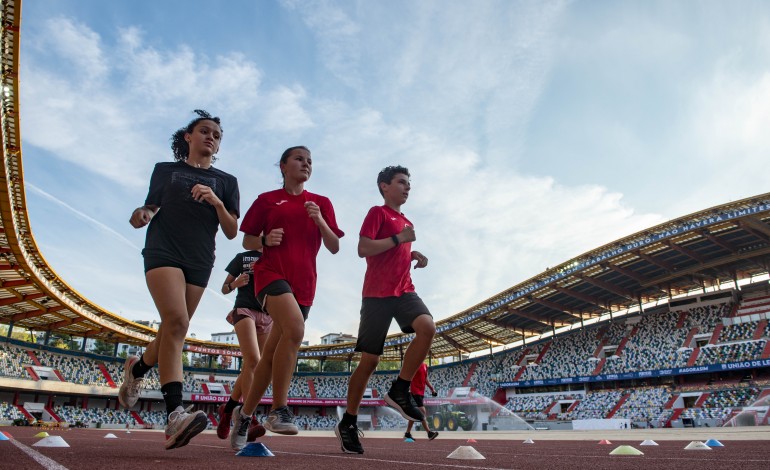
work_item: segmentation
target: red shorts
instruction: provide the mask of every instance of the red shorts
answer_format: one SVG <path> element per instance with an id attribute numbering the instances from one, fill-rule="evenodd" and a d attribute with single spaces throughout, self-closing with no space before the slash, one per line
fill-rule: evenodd
<path id="1" fill-rule="evenodd" d="M 246 308 L 237 308 L 229 312 L 226 319 L 233 326 L 241 320 L 245 318 L 250 318 L 254 321 L 257 333 L 260 334 L 266 334 L 270 332 L 272 328 L 272 318 L 267 314 L 258 310 Z"/>

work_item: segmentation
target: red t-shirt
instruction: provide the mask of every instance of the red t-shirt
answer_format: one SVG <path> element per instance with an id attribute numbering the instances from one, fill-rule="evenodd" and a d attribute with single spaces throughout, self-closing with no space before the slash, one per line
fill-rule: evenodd
<path id="1" fill-rule="evenodd" d="M 374 256 L 366 257 L 367 267 L 363 287 L 363 297 L 385 297 L 400 296 L 405 293 L 415 291 L 410 272 L 411 264 L 411 241 L 394 247 Z M 388 238 L 401 232 L 406 225 L 413 226 L 411 222 L 402 214 L 384 205 L 372 207 L 363 222 L 359 235 L 374 240 Z"/>
<path id="2" fill-rule="evenodd" d="M 427 379 L 427 365 L 423 362 L 415 373 L 410 386 L 410 392 L 415 395 L 425 396 L 425 391 Z"/>
<path id="3" fill-rule="evenodd" d="M 316 258 L 322 242 L 320 230 L 308 215 L 304 205 L 305 201 L 313 201 L 319 206 L 323 218 L 334 233 L 341 238 L 345 234 L 338 228 L 333 207 L 328 198 L 305 191 L 299 195 L 290 195 L 283 188 L 259 195 L 244 217 L 239 230 L 250 235 L 268 234 L 272 229 L 284 228 L 283 240 L 279 246 L 263 247 L 263 254 L 254 265 L 254 287 L 257 294 L 265 287 L 276 280 L 286 280 L 290 285 L 298 303 L 304 306 L 311 306 L 314 298 L 317 277 L 316 268 Z"/>

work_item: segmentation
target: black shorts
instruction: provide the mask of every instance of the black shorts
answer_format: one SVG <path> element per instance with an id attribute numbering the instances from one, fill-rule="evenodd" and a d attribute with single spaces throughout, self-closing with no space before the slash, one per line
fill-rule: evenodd
<path id="1" fill-rule="evenodd" d="M 428 315 L 432 317 L 428 309 L 418 295 L 414 292 L 410 292 L 397 297 L 387 297 L 381 298 L 367 297 L 363 298 L 362 303 L 358 335 L 355 351 L 368 353 L 376 355 L 382 355 L 384 348 L 385 339 L 392 320 L 396 319 L 402 332 L 407 333 L 415 333 L 412 324 L 416 318 L 422 315 Z"/>
<path id="2" fill-rule="evenodd" d="M 424 395 L 421 395 L 411 394 L 416 406 L 419 407 L 423 407 L 424 405 Z"/>
<path id="3" fill-rule="evenodd" d="M 168 267 L 177 268 L 181 270 L 187 284 L 189 284 L 205 288 L 207 286 L 212 270 L 213 269 L 196 269 L 185 266 L 178 262 L 156 257 L 144 257 L 144 268 L 145 274 L 151 270 L 162 267 Z"/>
<path id="4" fill-rule="evenodd" d="M 256 298 L 265 313 L 269 313 L 265 306 L 266 296 L 276 296 L 288 293 L 294 293 L 286 280 L 276 280 L 266 286 L 257 294 Z M 299 304 L 298 305 L 304 320 L 306 321 L 309 315 L 310 307 Z"/>

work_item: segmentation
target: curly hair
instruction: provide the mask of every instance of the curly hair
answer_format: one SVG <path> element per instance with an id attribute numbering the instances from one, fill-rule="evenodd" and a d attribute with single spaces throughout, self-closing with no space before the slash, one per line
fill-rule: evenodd
<path id="1" fill-rule="evenodd" d="M 186 127 L 178 129 L 171 137 L 171 147 L 175 160 L 182 162 L 188 158 L 189 152 L 189 143 L 184 139 L 185 134 L 192 133 L 199 122 L 206 120 L 214 121 L 220 128 L 221 133 L 223 133 L 219 117 L 215 117 L 206 111 L 197 109 L 194 111 L 199 117 L 192 120 Z M 216 157 L 212 155 L 212 162 L 216 161 Z"/>
<path id="2" fill-rule="evenodd" d="M 403 174 L 410 178 L 410 175 L 408 169 L 401 166 L 398 165 L 394 166 L 389 166 L 380 171 L 377 178 L 377 186 L 379 191 L 382 196 L 384 196 L 382 189 L 380 187 L 380 183 L 384 183 L 389 184 L 391 183 L 396 174 Z"/>

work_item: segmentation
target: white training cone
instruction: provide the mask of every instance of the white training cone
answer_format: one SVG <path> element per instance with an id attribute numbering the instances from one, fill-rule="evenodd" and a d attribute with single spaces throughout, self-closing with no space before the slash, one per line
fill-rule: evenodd
<path id="1" fill-rule="evenodd" d="M 713 450 L 708 446 L 704 443 L 700 441 L 693 441 L 683 449 L 688 450 Z"/>
<path id="2" fill-rule="evenodd" d="M 104 436 L 105 439 L 117 439 L 117 437 L 116 435 L 112 433 L 109 433 Z"/>
<path id="3" fill-rule="evenodd" d="M 452 459 L 475 460 L 482 459 L 486 458 L 482 455 L 471 446 L 461 446 L 447 456 L 447 458 Z"/>
<path id="4" fill-rule="evenodd" d="M 523 441 L 523 444 L 534 444 L 534 441 L 530 438 Z"/>
<path id="5" fill-rule="evenodd" d="M 62 437 L 58 436 L 50 436 L 45 438 L 32 445 L 39 447 L 70 447 Z"/>
<path id="6" fill-rule="evenodd" d="M 644 446 L 658 446 L 658 444 L 653 440 L 647 439 L 649 440 L 645 440 L 639 445 Z"/>
<path id="7" fill-rule="evenodd" d="M 610 455 L 645 455 L 640 451 L 631 446 L 627 445 L 621 445 L 610 452 Z"/>

